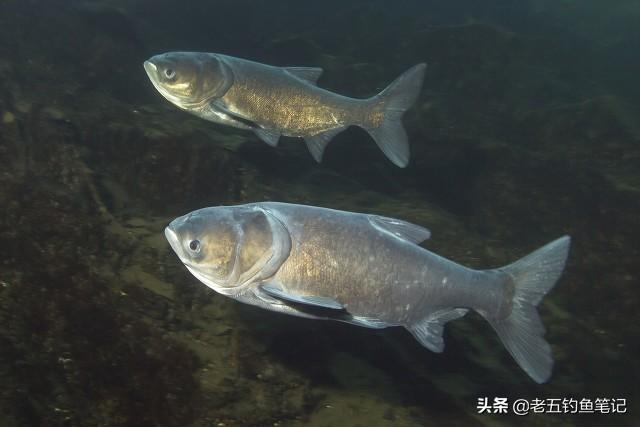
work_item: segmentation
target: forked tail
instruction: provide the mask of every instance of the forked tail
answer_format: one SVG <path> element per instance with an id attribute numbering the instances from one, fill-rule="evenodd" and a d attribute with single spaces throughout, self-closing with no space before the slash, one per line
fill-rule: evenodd
<path id="1" fill-rule="evenodd" d="M 401 75 L 379 94 L 370 99 L 371 104 L 370 119 L 368 123 L 360 124 L 372 137 L 383 152 L 394 164 L 400 167 L 406 167 L 409 161 L 409 148 L 407 136 L 401 120 L 403 115 L 415 102 L 421 90 L 426 64 L 422 63 L 414 66 Z"/>
<path id="2" fill-rule="evenodd" d="M 555 284 L 563 271 L 568 254 L 570 243 L 570 236 L 565 236 L 550 243 L 517 261 L 498 270 L 507 273 L 514 286 L 511 312 L 507 317 L 498 318 L 483 314 L 496 331 L 506 348 L 523 370 L 538 383 L 542 383 L 548 380 L 551 374 L 553 363 L 550 346 L 544 338 L 545 330 L 536 308 L 544 296 Z"/>

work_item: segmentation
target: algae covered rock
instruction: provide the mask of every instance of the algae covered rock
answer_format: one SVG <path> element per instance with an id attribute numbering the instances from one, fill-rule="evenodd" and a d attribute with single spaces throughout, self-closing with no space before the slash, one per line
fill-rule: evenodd
<path id="1" fill-rule="evenodd" d="M 2 199 L 7 203 L 0 223 L 2 288 L 0 292 L 0 342 L 0 373 L 4 386 L 0 400 L 3 409 L 12 408 L 8 416 L 18 424 L 51 423 L 69 425 L 103 424 L 118 425 L 152 423 L 158 425 L 181 425 L 194 419 L 199 390 L 193 375 L 198 365 L 192 353 L 175 341 L 165 340 L 159 327 L 145 324 L 133 311 L 130 304 L 113 288 L 113 266 L 123 254 L 108 248 L 122 248 L 118 237 L 107 232 L 111 217 L 99 197 L 80 148 L 68 142 L 67 135 L 46 118 L 30 124 L 39 130 L 16 143 L 26 146 L 23 153 L 17 154 L 23 162 L 11 162 L 2 178 Z"/>

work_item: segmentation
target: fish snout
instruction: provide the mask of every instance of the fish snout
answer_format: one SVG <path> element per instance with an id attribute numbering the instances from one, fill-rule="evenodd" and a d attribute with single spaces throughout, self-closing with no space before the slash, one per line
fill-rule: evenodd
<path id="1" fill-rule="evenodd" d="M 174 230 L 170 227 L 172 226 L 170 225 L 165 228 L 165 236 L 170 245 L 176 254 L 180 255 L 180 245 L 178 237 Z"/>
<path id="2" fill-rule="evenodd" d="M 152 62 L 148 60 L 144 61 L 143 65 L 145 70 L 150 77 L 155 77 L 157 74 L 158 67 Z"/>

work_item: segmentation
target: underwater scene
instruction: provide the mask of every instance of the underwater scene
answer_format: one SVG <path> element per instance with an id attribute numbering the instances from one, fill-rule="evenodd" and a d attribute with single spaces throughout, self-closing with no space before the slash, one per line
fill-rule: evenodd
<path id="1" fill-rule="evenodd" d="M 640 426 L 640 1 L 554 0 L 401 0 L 329 0 L 310 2 L 287 0 L 0 0 L 0 427 L 35 426 L 563 426 Z"/>

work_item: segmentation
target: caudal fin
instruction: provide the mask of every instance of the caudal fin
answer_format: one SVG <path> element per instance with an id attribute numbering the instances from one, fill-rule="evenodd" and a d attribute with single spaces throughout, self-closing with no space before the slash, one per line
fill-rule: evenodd
<path id="1" fill-rule="evenodd" d="M 534 380 L 538 383 L 546 382 L 551 374 L 553 363 L 550 346 L 544 338 L 545 330 L 536 308 L 546 293 L 550 291 L 559 278 L 564 268 L 570 244 L 570 236 L 565 236 L 550 243 L 519 260 L 498 270 L 508 273 L 513 281 L 514 287 L 512 310 L 510 315 L 502 319 L 497 319 L 486 316 L 507 349 L 522 369 Z"/>
<path id="2" fill-rule="evenodd" d="M 403 115 L 415 102 L 421 90 L 426 64 L 422 63 L 414 66 L 400 76 L 378 95 L 370 99 L 372 111 L 370 122 L 360 124 L 372 137 L 383 152 L 394 164 L 400 167 L 406 167 L 409 161 L 409 148 L 407 136 L 401 120 Z M 375 111 L 379 108 L 383 111 Z"/>

